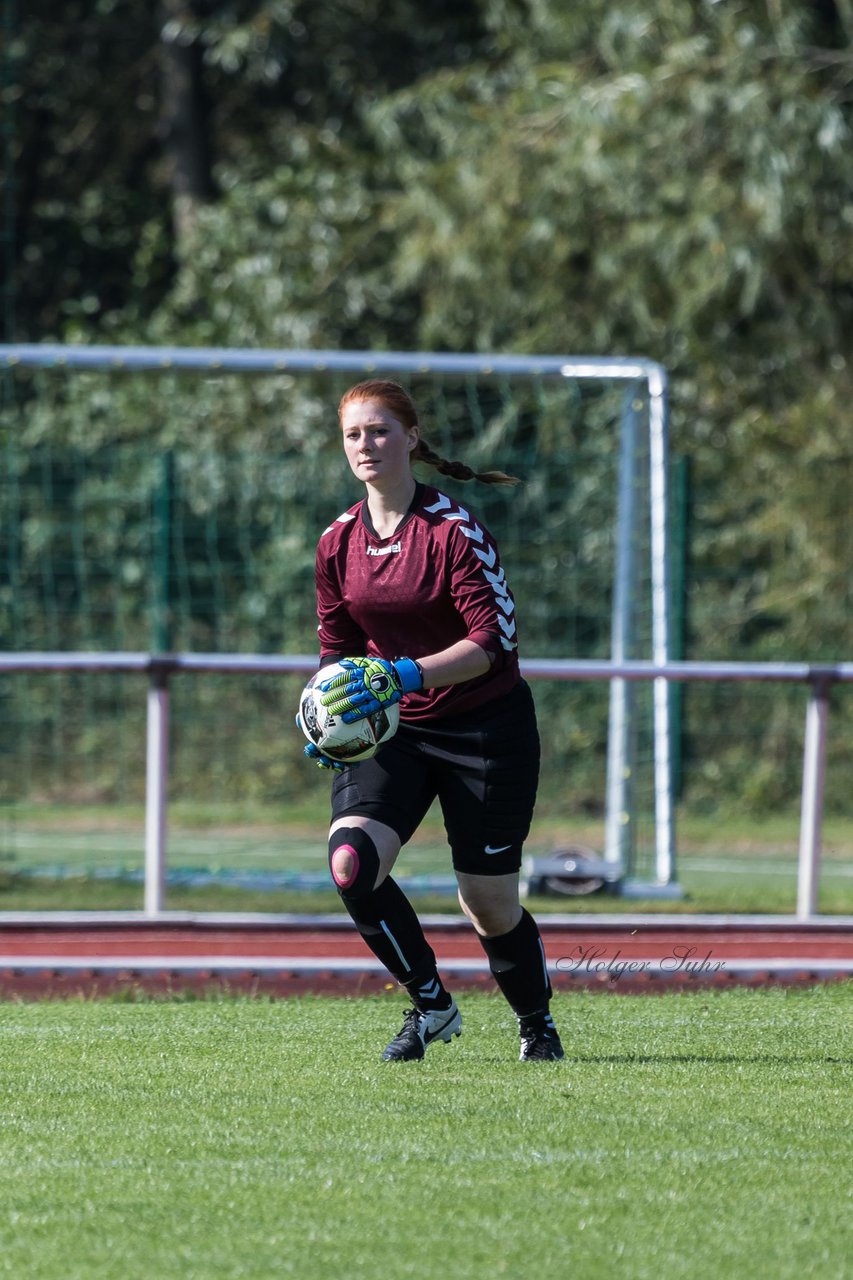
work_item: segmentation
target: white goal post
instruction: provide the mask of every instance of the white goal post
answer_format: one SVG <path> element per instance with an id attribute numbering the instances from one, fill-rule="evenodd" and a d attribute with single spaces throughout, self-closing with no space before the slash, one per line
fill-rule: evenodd
<path id="1" fill-rule="evenodd" d="M 617 665 L 642 656 L 660 670 L 670 661 L 670 605 L 667 473 L 668 467 L 668 381 L 664 367 L 644 358 L 450 354 L 427 352 L 354 352 L 41 344 L 0 345 L 0 370 L 16 367 L 141 371 L 196 370 L 239 373 L 344 372 L 362 376 L 430 374 L 467 375 L 487 379 L 501 378 L 605 381 L 624 384 L 616 514 L 610 660 Z M 618 880 L 628 868 L 631 835 L 633 773 L 630 681 L 616 672 L 610 678 L 605 807 L 604 854 Z M 643 885 L 644 894 L 677 895 L 672 762 L 672 731 L 668 680 L 662 674 L 653 678 L 652 719 L 654 820 L 654 882 Z M 642 440 L 643 456 L 648 456 L 648 564 L 642 567 L 650 589 L 651 652 L 636 654 L 632 628 L 634 585 L 638 569 L 635 542 L 634 484 L 640 428 L 639 407 L 645 409 L 647 438 Z M 162 820 L 149 812 L 150 823 Z"/>

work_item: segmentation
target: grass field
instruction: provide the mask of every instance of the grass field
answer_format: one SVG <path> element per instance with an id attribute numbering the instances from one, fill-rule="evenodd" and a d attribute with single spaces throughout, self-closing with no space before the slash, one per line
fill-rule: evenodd
<path id="1" fill-rule="evenodd" d="M 169 884 L 166 905 L 177 910 L 338 911 L 340 902 L 331 888 L 308 891 L 233 885 L 226 882 L 236 874 L 311 873 L 326 882 L 325 811 L 291 806 L 287 813 L 209 806 L 199 809 L 175 804 L 170 815 L 169 868 L 180 873 L 210 873 L 213 884 Z M 138 909 L 142 906 L 143 816 L 139 810 L 80 808 L 18 808 L 0 833 L 0 911 L 51 909 Z M 769 816 L 678 817 L 679 880 L 685 895 L 683 899 L 621 899 L 609 894 L 569 900 L 544 899 L 533 904 L 539 910 L 791 913 L 796 907 L 798 816 L 792 813 Z M 853 821 L 829 817 L 825 823 L 820 908 L 826 913 L 853 914 Z M 397 871 L 403 876 L 448 876 L 451 866 L 439 818 L 433 813 L 401 856 Z M 534 857 L 573 843 L 601 850 L 601 822 L 567 820 L 545 816 L 537 818 L 526 850 Z M 445 896 L 417 900 L 423 910 L 455 910 L 455 899 Z M 50 878 L 51 867 L 62 867 L 63 877 Z"/>
<path id="2" fill-rule="evenodd" d="M 462 997 L 463 1039 L 431 1049 L 423 1064 L 381 1064 L 377 1054 L 399 1022 L 400 998 L 0 1004 L 0 1274 L 34 1280 L 209 1280 L 290 1276 L 324 1278 L 531 1276 L 717 1278 L 848 1277 L 853 1247 L 853 1134 L 849 1111 L 853 1074 L 850 1042 L 852 985 L 802 990 L 775 989 L 643 996 L 560 995 L 554 1005 L 568 1053 L 563 1064 L 519 1064 L 510 1014 L 501 999 L 481 994 Z"/>

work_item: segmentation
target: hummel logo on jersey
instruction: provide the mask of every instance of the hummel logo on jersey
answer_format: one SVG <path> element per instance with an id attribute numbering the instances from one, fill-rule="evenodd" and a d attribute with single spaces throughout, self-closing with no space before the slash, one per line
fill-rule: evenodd
<path id="1" fill-rule="evenodd" d="M 503 852 L 508 850 L 512 847 L 510 843 L 503 846 L 495 847 L 488 844 L 484 847 L 484 851 L 487 855 L 491 855 Z"/>
<path id="2" fill-rule="evenodd" d="M 368 546 L 365 553 L 369 556 L 382 556 L 390 554 L 401 553 L 401 543 L 399 541 L 386 547 L 379 548 Z"/>

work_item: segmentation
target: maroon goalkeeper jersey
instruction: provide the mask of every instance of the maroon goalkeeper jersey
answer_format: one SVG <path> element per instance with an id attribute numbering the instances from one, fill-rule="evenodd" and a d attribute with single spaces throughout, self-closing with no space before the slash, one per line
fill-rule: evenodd
<path id="1" fill-rule="evenodd" d="M 494 659 L 489 673 L 467 682 L 406 695 L 401 704 L 402 719 L 415 722 L 459 714 L 487 702 L 512 688 L 519 680 L 515 607 L 491 533 L 465 508 L 433 487 L 418 484 L 410 510 L 391 537 L 379 538 L 373 528 L 365 499 L 345 511 L 322 534 L 317 547 L 316 575 L 321 663 L 348 656 L 408 657 L 414 659 L 442 651 L 463 638 L 472 639 Z"/>

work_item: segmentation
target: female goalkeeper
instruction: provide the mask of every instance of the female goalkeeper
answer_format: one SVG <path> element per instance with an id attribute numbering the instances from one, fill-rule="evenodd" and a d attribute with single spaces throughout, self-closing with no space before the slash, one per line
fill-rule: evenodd
<path id="1" fill-rule="evenodd" d="M 421 437 L 416 408 L 406 391 L 394 382 L 372 379 L 349 389 L 338 406 L 345 456 L 367 496 L 337 518 L 319 538 L 316 571 L 321 665 L 340 660 L 348 674 L 321 688 L 323 703 L 350 721 L 392 702 L 402 703 L 399 732 L 368 761 L 341 767 L 309 744 L 305 752 L 335 770 L 328 862 L 337 889 L 364 941 L 413 1000 L 401 1030 L 382 1053 L 385 1060 L 419 1060 L 431 1042 L 461 1034 L 461 1015 L 438 973 L 435 958 L 412 906 L 390 874 L 398 856 L 437 796 L 442 809 L 462 908 L 474 926 L 495 980 L 518 1018 L 521 1060 L 558 1060 L 564 1053 L 548 1009 L 551 990 L 539 929 L 518 899 L 521 856 L 533 813 L 539 770 L 539 743 L 532 695 L 519 673 L 515 607 L 492 536 L 474 514 L 437 489 L 416 481 L 411 463 L 423 462 L 456 479 L 511 485 L 515 479 L 500 472 L 475 473 L 467 465 L 439 458 Z"/>

